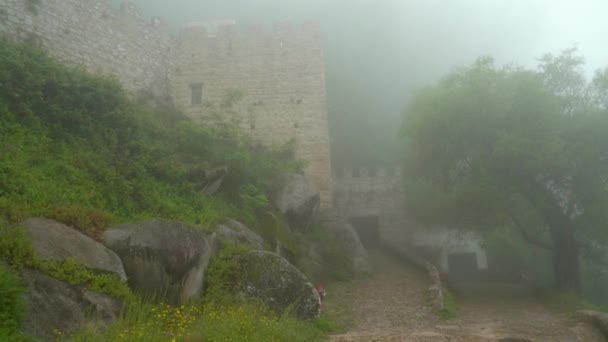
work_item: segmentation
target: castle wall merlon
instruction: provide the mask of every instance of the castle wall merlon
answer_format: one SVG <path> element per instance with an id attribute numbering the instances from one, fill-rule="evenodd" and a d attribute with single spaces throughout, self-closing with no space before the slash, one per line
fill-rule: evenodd
<path id="1" fill-rule="evenodd" d="M 340 169 L 334 168 L 335 171 L 333 177 L 335 181 L 341 182 L 353 181 L 357 182 L 365 179 L 372 180 L 400 181 L 403 176 L 403 170 L 401 166 L 381 167 L 360 166 L 358 167 L 345 167 Z"/>
<path id="2" fill-rule="evenodd" d="M 228 38 L 243 41 L 256 41 L 265 40 L 282 41 L 287 42 L 292 41 L 309 40 L 318 41 L 320 37 L 320 26 L 319 22 L 310 21 L 299 25 L 287 21 L 275 24 L 271 29 L 263 26 L 264 25 L 253 24 L 243 27 L 239 26 L 235 20 L 223 20 L 221 21 L 204 21 L 188 23 L 182 27 L 179 35 L 192 37 L 196 35 L 201 39 L 208 38 Z"/>

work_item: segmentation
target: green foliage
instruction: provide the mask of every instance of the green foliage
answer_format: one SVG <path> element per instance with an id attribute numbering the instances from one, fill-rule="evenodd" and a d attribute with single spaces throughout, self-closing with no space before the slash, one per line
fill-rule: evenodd
<path id="1" fill-rule="evenodd" d="M 577 310 L 592 310 L 597 309 L 578 294 L 573 292 L 563 292 L 552 290 L 547 290 L 542 293 L 541 298 L 546 306 L 554 312 L 573 315 Z"/>
<path id="2" fill-rule="evenodd" d="M 544 55 L 538 71 L 511 66 L 496 68 L 491 58 L 481 58 L 471 66 L 453 72 L 437 84 L 421 91 L 413 100 L 407 112 L 403 130 L 406 138 L 406 178 L 410 212 L 422 221 L 483 230 L 506 227 L 514 234 L 521 234 L 529 243 L 553 249 L 555 283 L 558 287 L 575 290 L 579 288 L 578 245 L 581 241 L 595 241 L 588 248 L 598 261 L 606 256 L 608 191 L 606 187 L 608 168 L 604 152 L 608 145 L 605 132 L 608 127 L 608 115 L 601 101 L 606 88 L 602 72 L 593 81 L 588 83 L 581 70 L 582 60 L 572 48 L 558 56 Z"/>
<path id="3" fill-rule="evenodd" d="M 458 317 L 457 305 L 456 300 L 452 293 L 445 288 L 443 290 L 443 308 L 439 309 L 437 313 L 440 318 L 444 320 L 454 319 L 454 318 Z"/>
<path id="4" fill-rule="evenodd" d="M 69 339 L 75 341 L 139 341 L 143 342 L 156 341 L 242 341 L 322 341 L 325 333 L 327 322 L 315 323 L 299 321 L 290 317 L 278 317 L 262 305 L 245 304 L 241 305 L 231 305 L 212 303 L 201 305 L 191 305 L 174 308 L 163 304 L 155 305 L 141 301 L 135 303 L 106 329 L 102 330 L 87 328 Z"/>
<path id="5" fill-rule="evenodd" d="M 23 297 L 24 289 L 17 274 L 10 270 L 0 265 L 0 340 L 7 341 L 16 341 L 25 340 L 19 332 L 21 322 L 24 315 L 24 308 Z"/>
<path id="6" fill-rule="evenodd" d="M 11 267 L 18 268 L 33 268 L 37 266 L 37 257 L 33 249 L 30 238 L 29 238 L 24 230 L 6 224 L 0 223 L 0 260 L 8 263 Z"/>
<path id="7" fill-rule="evenodd" d="M 229 297 L 233 294 L 233 287 L 241 272 L 240 265 L 243 255 L 251 249 L 247 245 L 239 244 L 225 244 L 219 253 L 211 259 L 205 280 L 206 282 L 206 288 L 205 299 L 209 302 L 224 302 L 229 301 Z"/>
<path id="8" fill-rule="evenodd" d="M 111 274 L 97 274 L 69 257 L 67 259 L 59 261 L 37 261 L 36 267 L 47 275 L 64 281 L 73 285 L 83 285 L 93 291 L 107 294 L 113 297 L 128 301 L 133 300 L 134 296 L 127 283 L 121 280 L 117 275 Z"/>
<path id="9" fill-rule="evenodd" d="M 256 211 L 268 205 L 267 195 L 277 172 L 298 169 L 299 164 L 291 158 L 292 144 L 272 149 L 261 148 L 239 133 L 237 122 L 231 119 L 236 114 L 231 108 L 238 96 L 229 94 L 214 111 L 218 121 L 207 126 L 198 125 L 171 108 L 151 109 L 132 101 L 114 80 L 90 75 L 61 65 L 36 49 L 0 41 L 0 147 L 4 153 L 0 154 L 0 215 L 16 223 L 29 216 L 46 216 L 71 225 L 95 237 L 111 224 L 153 217 L 174 219 L 209 229 L 228 215 L 249 224 L 255 221 Z M 221 193 L 213 197 L 200 193 L 204 181 L 203 170 L 224 166 L 228 170 Z"/>
<path id="10" fill-rule="evenodd" d="M 74 285 L 82 285 L 94 291 L 108 294 L 108 295 L 128 301 L 134 299 L 133 294 L 126 283 L 117 276 L 112 274 L 98 274 L 88 269 L 84 266 L 69 258 L 61 261 L 56 260 L 50 261 L 41 260 L 35 252 L 33 248 L 31 240 L 24 229 L 4 224 L 0 224 L 0 260 L 4 261 L 11 267 L 15 269 L 26 268 L 31 268 L 36 269 L 50 276 Z"/>
<path id="11" fill-rule="evenodd" d="M 326 287 L 327 295 L 322 313 L 321 319 L 324 319 L 331 324 L 326 328 L 332 333 L 339 334 L 348 332 L 352 327 L 354 323 L 354 316 L 353 311 L 354 305 L 358 299 L 355 289 L 363 279 L 359 278 L 345 281 L 334 281 L 327 283 Z"/>

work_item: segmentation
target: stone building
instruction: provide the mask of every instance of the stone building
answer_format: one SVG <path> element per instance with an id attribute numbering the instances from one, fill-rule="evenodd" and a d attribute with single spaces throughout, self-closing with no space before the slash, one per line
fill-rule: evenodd
<path id="1" fill-rule="evenodd" d="M 232 105 L 242 131 L 248 133 L 256 141 L 269 146 L 280 146 L 294 139 L 296 158 L 307 161 L 305 175 L 320 188 L 322 207 L 328 207 L 331 202 L 331 179 L 328 118 L 326 96 L 324 63 L 320 40 L 320 28 L 318 23 L 307 23 L 300 27 L 294 27 L 288 24 L 276 25 L 273 30 L 265 30 L 255 26 L 242 30 L 234 22 L 225 21 L 212 23 L 192 23 L 181 29 L 174 47 L 174 67 L 171 71 L 170 83 L 171 95 L 178 107 L 195 120 L 208 120 L 215 106 L 231 93 L 239 93 L 239 99 Z"/>
<path id="2" fill-rule="evenodd" d="M 324 65 L 318 23 L 308 23 L 297 29 L 286 24 L 276 26 L 274 30 L 265 31 L 255 26 L 241 33 L 234 22 L 194 23 L 187 25 L 173 38 L 159 17 L 147 21 L 135 6 L 124 2 L 118 9 L 107 0 L 0 0 L 0 36 L 38 45 L 63 62 L 80 67 L 92 72 L 113 75 L 134 95 L 146 94 L 173 99 L 175 104 L 194 119 L 205 120 L 210 110 L 210 104 L 219 104 L 228 92 L 239 92 L 243 97 L 235 103 L 234 110 L 240 118 L 241 128 L 258 142 L 266 145 L 277 146 L 294 139 L 296 157 L 307 162 L 305 173 L 320 189 L 322 206 L 327 207 L 331 202 L 331 184 L 330 155 Z"/>
<path id="3" fill-rule="evenodd" d="M 383 245 L 398 249 L 404 248 L 415 253 L 438 266 L 440 271 L 457 276 L 475 276 L 475 274 L 488 268 L 486 253 L 480 237 L 472 232 L 463 232 L 445 227 L 432 227 L 422 226 L 408 218 L 406 211 L 406 190 L 402 180 L 402 171 L 400 167 L 384 168 L 357 167 L 334 170 L 333 190 L 333 208 L 342 216 L 348 219 L 357 231 L 363 243 L 368 247 Z"/>

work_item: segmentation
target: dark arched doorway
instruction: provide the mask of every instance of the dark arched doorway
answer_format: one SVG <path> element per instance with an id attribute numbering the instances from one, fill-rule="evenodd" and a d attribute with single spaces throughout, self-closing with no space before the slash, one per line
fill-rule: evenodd
<path id="1" fill-rule="evenodd" d="M 377 216 L 358 216 L 354 217 L 350 217 L 349 222 L 355 229 L 361 241 L 366 248 L 374 248 L 379 246 L 380 241 L 380 237 L 379 220 Z"/>

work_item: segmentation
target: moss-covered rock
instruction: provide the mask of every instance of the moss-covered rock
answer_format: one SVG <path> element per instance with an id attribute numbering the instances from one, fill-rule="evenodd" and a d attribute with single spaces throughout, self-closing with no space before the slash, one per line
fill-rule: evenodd
<path id="1" fill-rule="evenodd" d="M 304 274 L 279 255 L 265 251 L 253 250 L 240 257 L 240 276 L 237 280 L 236 288 L 240 295 L 252 299 L 259 300 L 280 314 L 284 314 L 288 311 L 293 312 L 299 319 L 317 319 L 320 314 L 320 299 L 317 292 Z"/>
<path id="2" fill-rule="evenodd" d="M 104 233 L 103 238 L 104 243 L 121 257 L 131 287 L 148 295 L 157 296 L 173 304 L 181 304 L 198 297 L 202 294 L 204 280 L 212 250 L 211 246 L 206 236 L 201 230 L 176 221 L 154 219 L 132 224 L 127 224 L 111 228 Z"/>

